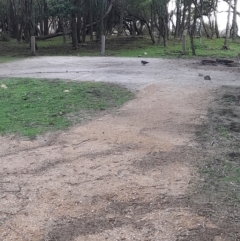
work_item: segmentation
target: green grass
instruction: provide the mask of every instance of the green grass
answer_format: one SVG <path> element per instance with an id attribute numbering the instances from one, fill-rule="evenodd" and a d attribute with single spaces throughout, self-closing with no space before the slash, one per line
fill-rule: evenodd
<path id="1" fill-rule="evenodd" d="M 210 160 L 204 162 L 205 166 L 200 169 L 201 176 L 204 177 L 204 182 L 198 185 L 198 198 L 202 198 L 202 194 L 205 196 L 209 203 L 214 203 L 213 207 L 215 210 L 215 218 L 219 219 L 218 218 L 218 214 L 220 217 L 224 211 L 227 219 L 232 216 L 234 212 L 238 213 L 240 209 L 240 172 L 239 163 L 234 161 L 215 159 Z"/>
<path id="2" fill-rule="evenodd" d="M 132 98 L 133 98 L 133 93 L 119 86 L 111 84 L 91 82 L 83 82 L 79 83 L 73 82 L 54 81 L 30 79 L 19 79 L 8 79 L 0 80 L 0 108 L 1 112 L 0 125 L 0 134 L 16 133 L 25 136 L 34 137 L 45 132 L 63 129 L 70 126 L 73 122 L 69 116 L 73 116 L 83 110 L 100 111 L 119 106 Z M 7 88 L 1 88 L 5 86 L 6 84 Z"/>
<path id="3" fill-rule="evenodd" d="M 202 173 L 206 174 L 212 179 L 216 179 L 215 181 L 219 183 L 222 182 L 229 182 L 233 181 L 239 184 L 240 184 L 240 168 L 237 162 L 226 160 L 222 160 L 216 159 L 218 160 L 211 159 L 205 161 L 205 165 L 200 169 L 200 173 Z"/>
<path id="4" fill-rule="evenodd" d="M 187 37 L 186 55 L 181 56 L 182 46 L 181 41 L 176 39 L 171 38 L 168 42 L 168 47 L 165 47 L 161 44 L 153 45 L 149 37 L 146 36 L 142 37 L 112 37 L 106 37 L 106 56 L 131 57 L 135 57 L 139 56 L 146 57 L 169 57 L 167 58 L 182 57 L 187 58 L 192 57 L 189 39 Z M 71 44 L 71 39 L 67 37 L 67 43 L 63 44 L 62 36 L 42 41 L 37 41 L 38 49 L 36 53 L 37 56 L 100 56 L 100 43 L 95 41 L 91 42 L 88 38 L 85 45 L 80 44 L 79 49 L 73 51 Z M 197 56 L 202 57 L 225 58 L 235 58 L 240 49 L 240 40 L 236 43 L 229 42 L 230 50 L 221 50 L 225 39 L 212 39 L 214 40 L 203 38 L 201 44 L 198 38 L 195 38 L 195 45 Z M 31 56 L 29 46 L 30 45 L 23 42 L 19 44 L 16 40 L 12 40 L 9 42 L 0 42 L 0 50 L 2 58 L 23 57 L 27 57 Z M 146 51 L 147 55 L 143 55 Z"/>
<path id="5" fill-rule="evenodd" d="M 240 168 L 236 168 L 231 166 L 231 172 L 225 177 L 221 179 L 226 182 L 230 182 L 233 186 L 233 183 L 235 183 L 239 185 L 240 183 Z"/>
<path id="6" fill-rule="evenodd" d="M 181 56 L 182 46 L 180 40 L 174 39 L 170 39 L 168 42 L 168 47 L 165 48 L 163 45 L 152 45 L 149 39 L 140 39 L 138 43 L 133 44 L 132 48 L 126 49 L 122 49 L 116 52 L 116 56 L 129 56 L 135 57 L 133 56 L 143 55 L 146 51 L 148 57 L 177 57 Z M 195 46 L 197 55 L 202 57 L 206 56 L 219 57 L 235 57 L 238 52 L 240 47 L 240 43 L 230 43 L 230 50 L 226 51 L 227 50 L 222 50 L 223 43 L 223 39 L 215 39 L 211 40 L 207 39 L 203 39 L 201 44 L 198 39 L 195 39 Z M 190 57 L 192 56 L 189 39 L 187 39 L 186 53 L 186 57 Z"/>
<path id="7" fill-rule="evenodd" d="M 0 56 L 0 65 L 2 63 L 11 62 L 17 60 L 19 60 L 19 58 L 8 56 Z"/>
<path id="8" fill-rule="evenodd" d="M 223 138 L 228 138 L 230 136 L 230 132 L 228 128 L 224 126 L 220 126 L 218 129 L 220 136 L 225 137 Z"/>
<path id="9" fill-rule="evenodd" d="M 226 220 L 230 220 L 235 214 L 240 212 L 240 153 L 239 142 L 240 134 L 239 105 L 240 101 L 238 97 L 240 88 L 236 86 L 225 86 L 218 90 L 215 100 L 210 105 L 207 121 L 197 133 L 200 137 L 199 141 L 203 146 L 203 150 L 206 156 L 199 160 L 199 172 L 204 181 L 196 180 L 195 187 L 196 193 L 193 194 L 195 200 L 205 200 L 213 205 L 212 207 L 215 211 L 214 215 L 217 221 L 224 214 Z"/>

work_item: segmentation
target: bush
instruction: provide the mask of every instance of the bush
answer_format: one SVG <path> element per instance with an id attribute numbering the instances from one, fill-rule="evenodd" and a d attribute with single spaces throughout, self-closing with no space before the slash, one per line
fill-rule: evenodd
<path id="1" fill-rule="evenodd" d="M 6 42 L 10 42 L 10 38 L 8 34 L 3 32 L 2 32 L 0 36 L 0 40 Z"/>

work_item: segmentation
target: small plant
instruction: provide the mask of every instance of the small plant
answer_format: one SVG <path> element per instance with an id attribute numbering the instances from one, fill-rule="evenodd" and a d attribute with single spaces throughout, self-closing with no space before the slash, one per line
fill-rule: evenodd
<path id="1" fill-rule="evenodd" d="M 228 128 L 224 126 L 222 126 L 218 128 L 218 130 L 221 136 L 227 138 L 230 136 L 230 133 Z"/>

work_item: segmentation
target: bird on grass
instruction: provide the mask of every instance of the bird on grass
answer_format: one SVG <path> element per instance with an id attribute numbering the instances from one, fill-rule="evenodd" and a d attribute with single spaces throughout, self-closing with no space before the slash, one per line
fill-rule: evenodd
<path id="1" fill-rule="evenodd" d="M 141 64 L 144 66 L 150 62 L 144 61 L 142 59 Z"/>

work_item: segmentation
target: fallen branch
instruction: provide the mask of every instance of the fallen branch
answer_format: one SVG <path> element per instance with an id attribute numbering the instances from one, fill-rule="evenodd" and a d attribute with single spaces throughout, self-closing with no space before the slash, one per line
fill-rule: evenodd
<path id="1" fill-rule="evenodd" d="M 57 37 L 59 36 L 68 35 L 72 33 L 71 31 L 64 33 L 62 32 L 51 34 L 44 36 L 36 36 L 36 40 L 44 40 Z"/>

